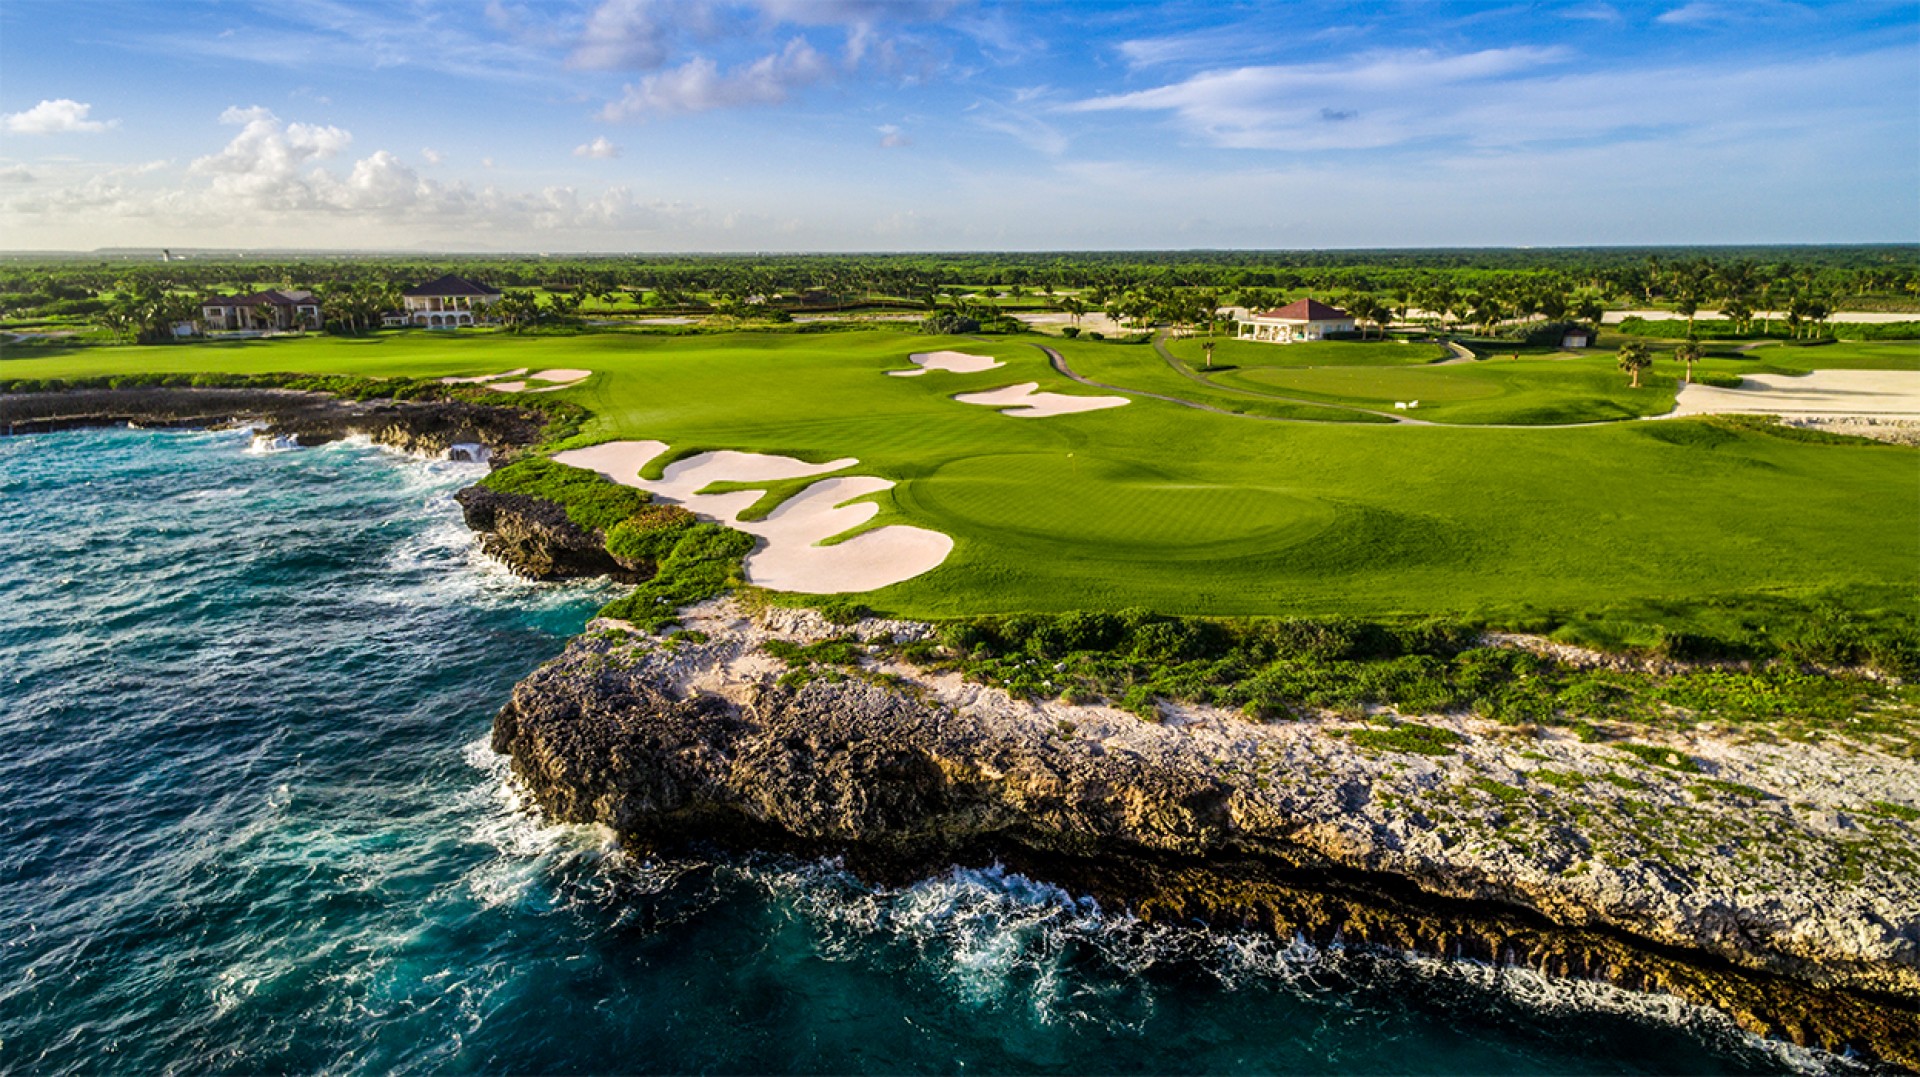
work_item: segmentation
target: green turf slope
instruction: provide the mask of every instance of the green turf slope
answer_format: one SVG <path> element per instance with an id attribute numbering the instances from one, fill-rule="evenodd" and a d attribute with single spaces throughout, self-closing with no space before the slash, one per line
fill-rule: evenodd
<path id="1" fill-rule="evenodd" d="M 589 367 L 597 376 L 559 395 L 596 412 L 582 439 L 656 438 L 678 449 L 727 448 L 862 461 L 856 470 L 900 483 L 877 497 L 886 515 L 952 534 L 957 547 L 942 568 L 867 597 L 870 606 L 915 615 L 1134 606 L 1206 614 L 1462 612 L 1590 608 L 1636 601 L 1679 602 L 1754 593 L 1799 597 L 1841 590 L 1913 607 L 1920 555 L 1920 453 L 1874 444 L 1815 444 L 1703 420 L 1636 422 L 1578 429 L 1502 429 L 1345 423 L 1279 423 L 1198 411 L 1143 397 L 1123 407 L 1046 419 L 1014 418 L 952 397 L 1033 380 L 1045 391 L 1096 394 L 1054 373 L 1039 350 L 1014 338 L 986 342 L 875 332 L 664 337 L 624 334 L 522 339 L 492 334 L 398 334 L 351 342 L 321 337 L 243 344 L 87 349 L 0 361 L 0 377 L 42 378 L 162 370 L 442 375 L 491 373 L 517 367 Z M 911 352 L 940 348 L 995 355 L 1008 365 L 985 373 L 890 377 Z M 1075 363 L 1095 349 L 1157 362 L 1151 347 L 1086 344 L 1073 349 Z M 1474 364 L 1428 368 L 1441 375 L 1481 369 Z"/>

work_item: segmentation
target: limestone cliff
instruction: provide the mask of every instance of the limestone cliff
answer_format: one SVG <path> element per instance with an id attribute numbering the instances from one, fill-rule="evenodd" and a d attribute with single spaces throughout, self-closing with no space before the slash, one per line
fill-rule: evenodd
<path id="1" fill-rule="evenodd" d="M 1920 880 L 1879 873 L 1843 885 L 1823 875 L 1812 858 L 1738 868 L 1715 860 L 1568 863 L 1588 836 L 1548 836 L 1524 845 L 1498 840 L 1517 808 L 1496 805 L 1449 837 L 1417 806 L 1419 789 L 1454 788 L 1452 774 L 1489 773 L 1509 747 L 1469 729 L 1456 760 L 1359 752 L 1334 729 L 1299 723 L 1263 727 L 1231 716 L 1170 713 L 1158 724 L 1103 707 L 1031 702 L 889 661 L 797 684 L 758 644 L 779 633 L 722 601 L 690 616 L 707 639 L 671 641 L 613 630 L 582 635 L 561 658 L 524 680 L 496 721 L 494 740 L 542 807 L 556 819 L 606 824 L 641 853 L 705 845 L 839 856 L 875 877 L 903 877 L 955 863 L 1000 862 L 1155 917 L 1244 923 L 1309 937 L 1503 961 L 1673 993 L 1733 1013 L 1752 1029 L 1915 1065 L 1920 1041 Z M 804 614 L 773 611 L 801 641 L 825 633 Z M 918 626 L 870 622 L 868 634 L 914 633 Z M 1542 742 L 1536 754 L 1587 752 L 1588 748 Z M 1747 888 L 1741 874 L 1759 872 L 1765 888 Z"/>

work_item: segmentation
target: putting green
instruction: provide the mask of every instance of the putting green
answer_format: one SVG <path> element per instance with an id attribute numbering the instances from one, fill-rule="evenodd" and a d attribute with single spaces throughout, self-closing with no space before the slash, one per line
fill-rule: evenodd
<path id="1" fill-rule="evenodd" d="M 862 597 L 876 609 L 916 616 L 1128 606 L 1204 614 L 1503 612 L 1710 601 L 1754 594 L 1798 598 L 1841 592 L 1909 610 L 1920 604 L 1920 500 L 1913 497 L 1920 460 L 1911 449 L 1869 444 L 1817 444 L 1701 420 L 1633 422 L 1574 429 L 1504 429 L 1379 424 L 1379 418 L 1188 379 L 1146 345 L 1058 342 L 1074 369 L 1111 384 L 1283 415 L 1353 421 L 1274 422 L 1197 410 L 1137 394 L 1128 406 L 1046 418 L 1014 418 L 951 398 L 1031 381 L 1044 392 L 1103 395 L 1056 374 L 1041 351 L 1021 338 L 961 339 L 879 331 L 661 336 L 622 333 L 523 338 L 491 333 L 407 333 L 171 346 L 16 350 L 0 362 L 0 378 L 57 378 L 151 371 L 446 376 L 564 368 L 592 369 L 594 376 L 551 397 L 579 402 L 596 413 L 579 442 L 658 438 L 680 452 L 732 448 L 819 461 L 856 456 L 860 473 L 894 480 L 874 524 L 905 522 L 951 534 L 956 547 L 939 569 Z M 1576 359 L 1242 371 L 1247 386 L 1371 405 L 1419 396 L 1421 419 L 1511 421 L 1517 415 L 1634 413 L 1670 407 L 1672 375 L 1635 394 L 1605 354 Z M 990 371 L 891 378 L 911 353 L 944 349 L 994 356 L 1007 365 Z M 1804 362 L 1911 363 L 1911 346 L 1793 349 Z"/>

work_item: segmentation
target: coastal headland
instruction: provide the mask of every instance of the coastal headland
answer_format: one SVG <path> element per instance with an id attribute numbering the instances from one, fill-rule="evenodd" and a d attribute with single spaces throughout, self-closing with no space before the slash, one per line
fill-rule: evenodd
<path id="1" fill-rule="evenodd" d="M 1157 699 L 1144 706 L 1009 692 L 961 674 L 934 624 L 869 617 L 823 617 L 739 587 L 739 597 L 707 598 L 650 624 L 606 617 L 518 686 L 495 722 L 494 744 L 549 818 L 609 826 L 636 855 L 709 847 L 836 857 L 871 878 L 895 881 L 956 864 L 1001 864 L 1151 919 L 1239 925 L 1330 944 L 1489 962 L 1664 993 L 1729 1014 L 1749 1031 L 1908 1068 L 1920 1059 L 1920 841 L 1899 803 L 1920 781 L 1914 757 L 1873 739 L 1752 737 L 1739 728 L 1569 730 L 1461 714 L 1378 707 L 1298 710 L 1279 717 Z M 130 422 L 140 425 L 260 424 L 264 435 L 307 445 L 357 433 L 406 451 L 439 456 L 458 444 L 484 445 L 497 463 L 551 440 L 554 413 L 506 399 L 355 400 L 268 387 L 87 389 L 0 395 L 0 425 L 17 432 Z M 533 578 L 603 575 L 640 584 L 657 580 L 664 557 L 633 555 L 558 500 L 477 485 L 459 498 L 486 551 Z M 1619 661 L 1520 635 L 1479 642 L 1568 664 Z"/>

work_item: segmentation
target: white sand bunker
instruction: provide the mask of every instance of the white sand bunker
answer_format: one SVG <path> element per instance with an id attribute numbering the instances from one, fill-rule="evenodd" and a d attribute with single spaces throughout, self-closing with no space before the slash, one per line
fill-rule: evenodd
<path id="1" fill-rule="evenodd" d="M 523 367 L 502 373 L 469 377 L 443 377 L 438 380 L 445 384 L 482 384 L 491 382 L 501 379 L 525 376 L 528 372 L 528 368 Z"/>
<path id="2" fill-rule="evenodd" d="M 1028 382 L 992 391 L 956 395 L 953 399 L 962 403 L 1002 408 L 1001 414 L 1017 417 L 1048 417 L 1117 407 L 1130 403 L 1129 398 L 1116 396 L 1079 396 L 1038 391 L 1038 382 Z"/>
<path id="3" fill-rule="evenodd" d="M 936 370 L 958 373 L 976 373 L 1001 367 L 1004 363 L 993 358 L 949 350 L 913 354 L 909 357 L 920 369 L 902 371 L 889 371 L 893 377 L 914 377 Z"/>
<path id="4" fill-rule="evenodd" d="M 592 375 L 590 370 L 567 368 L 556 368 L 529 374 L 527 368 L 523 367 L 498 374 L 469 377 L 444 377 L 438 380 L 447 384 L 477 384 L 494 391 L 511 393 L 530 392 L 551 392 L 569 388 Z"/>
<path id="5" fill-rule="evenodd" d="M 835 477 L 811 484 L 758 521 L 742 521 L 737 517 L 762 498 L 762 490 L 701 494 L 702 489 L 720 482 L 770 483 L 835 472 L 858 463 L 853 457 L 815 465 L 789 457 L 728 451 L 704 453 L 669 465 L 659 480 L 640 479 L 638 471 L 669 448 L 665 443 L 651 440 L 616 442 L 554 454 L 557 462 L 596 471 L 619 483 L 648 491 L 663 501 L 680 504 L 704 518 L 730 526 L 760 538 L 763 544 L 745 558 L 746 577 L 750 583 L 775 590 L 818 594 L 869 591 L 911 578 L 939 566 L 952 550 L 953 540 L 943 533 L 912 526 L 890 524 L 829 547 L 817 543 L 867 523 L 880 509 L 876 504 L 846 502 L 892 487 L 892 481 L 870 476 Z"/>
<path id="6" fill-rule="evenodd" d="M 1728 389 L 1694 383 L 1681 388 L 1673 416 L 1727 413 L 1771 414 L 1786 417 L 1857 416 L 1920 419 L 1920 372 L 1876 370 L 1818 370 L 1804 376 L 1776 375 L 1752 375 L 1743 378 L 1739 389 Z"/>

